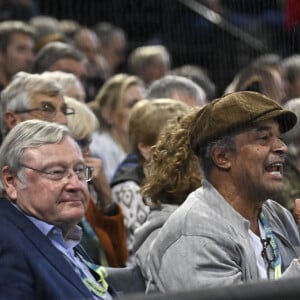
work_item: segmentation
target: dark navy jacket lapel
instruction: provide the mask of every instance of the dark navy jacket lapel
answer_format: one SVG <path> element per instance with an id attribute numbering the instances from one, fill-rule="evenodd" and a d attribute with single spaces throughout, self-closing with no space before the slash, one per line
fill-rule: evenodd
<path id="1" fill-rule="evenodd" d="M 53 266 L 59 272 L 69 281 L 73 284 L 73 286 L 81 292 L 86 297 L 91 297 L 90 293 L 81 280 L 75 272 L 71 266 L 63 256 L 59 250 L 55 248 L 49 239 L 41 233 L 41 231 L 28 219 L 20 212 L 14 207 L 10 204 L 8 200 L 2 198 L 0 201 L 0 209 L 5 211 L 6 216 L 11 219 L 14 224 L 22 231 L 23 231 L 26 237 L 31 240 L 33 246 L 35 246 L 42 254 Z"/>

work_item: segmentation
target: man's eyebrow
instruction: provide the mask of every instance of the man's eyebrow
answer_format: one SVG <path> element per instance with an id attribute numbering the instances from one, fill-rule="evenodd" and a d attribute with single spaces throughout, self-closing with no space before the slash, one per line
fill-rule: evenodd
<path id="1" fill-rule="evenodd" d="M 272 127 L 267 125 L 263 125 L 253 128 L 256 130 L 254 131 L 259 131 L 272 130 Z"/>

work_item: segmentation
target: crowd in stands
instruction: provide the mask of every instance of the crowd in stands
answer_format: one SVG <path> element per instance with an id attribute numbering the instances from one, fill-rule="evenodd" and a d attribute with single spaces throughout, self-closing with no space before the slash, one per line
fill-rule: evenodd
<path id="1" fill-rule="evenodd" d="M 0 113 L 1 135 L 0 160 L 0 299 L 23 299 L 110 299 L 127 292 L 120 287 L 138 285 L 136 292 L 143 294 L 187 291 L 252 282 L 300 277 L 300 54 L 295 52 L 285 56 L 274 52 L 266 52 L 255 57 L 238 69 L 223 89 L 213 80 L 208 67 L 197 63 L 172 64 L 173 51 L 159 40 L 153 44 L 140 44 L 132 48 L 125 29 L 105 21 L 89 26 L 67 19 L 59 20 L 52 16 L 38 15 L 29 2 L 25 13 L 32 14 L 30 18 L 13 17 L 0 23 Z M 232 1 L 201 1 L 206 6 L 225 17 Z M 113 278 L 128 270 L 120 285 Z"/>

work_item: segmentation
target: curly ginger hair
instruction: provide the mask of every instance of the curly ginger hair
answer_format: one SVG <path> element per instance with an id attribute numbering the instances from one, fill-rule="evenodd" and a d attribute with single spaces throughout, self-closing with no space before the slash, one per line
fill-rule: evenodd
<path id="1" fill-rule="evenodd" d="M 180 118 L 170 120 L 161 133 L 157 142 L 153 148 L 152 154 L 150 160 L 146 166 L 146 177 L 142 186 L 142 194 L 147 204 L 159 208 L 161 204 L 172 204 L 179 205 L 183 203 L 189 193 L 201 186 L 201 172 L 199 159 L 192 151 L 189 144 L 188 133 L 189 124 L 192 122 L 194 117 L 200 108 L 191 109 L 191 112 Z"/>

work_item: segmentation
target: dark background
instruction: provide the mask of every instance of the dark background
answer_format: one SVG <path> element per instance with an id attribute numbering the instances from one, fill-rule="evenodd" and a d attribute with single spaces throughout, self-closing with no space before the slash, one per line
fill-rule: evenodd
<path id="1" fill-rule="evenodd" d="M 98 22 L 107 21 L 119 26 L 126 31 L 129 43 L 128 52 L 140 45 L 162 43 L 169 49 L 172 59 L 172 68 L 185 64 L 197 64 L 207 69 L 208 73 L 216 84 L 219 95 L 230 82 L 237 71 L 258 55 L 270 52 L 285 56 L 295 51 L 294 47 L 295 43 L 294 36 L 287 32 L 284 27 L 284 1 L 268 0 L 220 0 L 221 5 L 225 8 L 225 19 L 241 30 L 250 34 L 261 41 L 264 45 L 264 49 L 256 48 L 252 42 L 242 41 L 224 29 L 224 26 L 211 23 L 177 0 L 35 0 L 33 8 L 19 12 L 20 16 L 26 19 L 26 15 L 50 15 L 60 20 L 65 19 L 73 19 L 84 25 L 92 27 Z M 18 10 L 12 9 L 12 15 L 18 15 Z M 123 65 L 120 71 L 126 71 L 126 65 Z M 12 5 L 13 0 L 1 1 L 8 2 Z"/>

